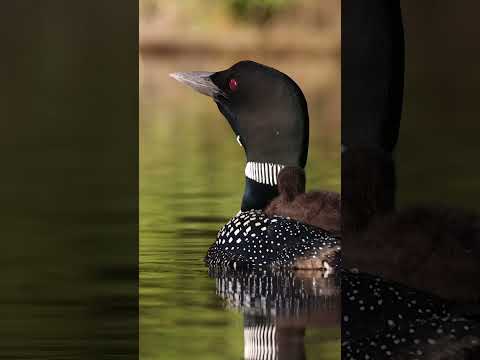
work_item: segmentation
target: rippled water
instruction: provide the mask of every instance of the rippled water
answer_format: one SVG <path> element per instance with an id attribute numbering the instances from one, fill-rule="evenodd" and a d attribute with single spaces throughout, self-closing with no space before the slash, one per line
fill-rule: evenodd
<path id="1" fill-rule="evenodd" d="M 244 183 L 244 163 L 243 152 L 213 102 L 170 79 L 167 73 L 175 71 L 222 69 L 241 59 L 167 58 L 163 59 L 141 59 L 140 156 L 140 344 L 141 359 L 240 359 L 249 350 L 244 338 L 244 332 L 254 317 L 259 324 L 274 323 L 279 334 L 285 332 L 289 338 L 304 341 L 306 358 L 338 359 L 340 352 L 340 329 L 337 320 L 339 309 L 334 300 L 328 300 L 335 305 L 315 310 L 316 316 L 308 311 L 292 320 L 290 316 L 274 317 L 248 313 L 245 309 L 245 303 L 231 302 L 246 293 L 235 285 L 237 280 L 225 275 L 216 280 L 209 277 L 202 260 L 221 226 L 238 211 Z M 339 190 L 340 180 L 340 162 L 339 158 L 340 122 L 339 59 L 330 57 L 322 59 L 290 59 L 284 62 L 252 57 L 252 59 L 277 67 L 292 76 L 304 90 L 309 104 L 311 123 L 310 151 L 307 172 L 307 188 Z M 295 291 L 301 288 L 305 299 L 318 298 L 318 290 L 324 286 L 310 274 L 293 274 L 285 288 Z M 269 293 L 275 304 L 276 289 Z"/>

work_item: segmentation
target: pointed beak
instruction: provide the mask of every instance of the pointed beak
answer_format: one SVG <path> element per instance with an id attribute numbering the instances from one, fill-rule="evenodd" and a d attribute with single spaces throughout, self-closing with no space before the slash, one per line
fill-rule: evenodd
<path id="1" fill-rule="evenodd" d="M 171 73 L 170 76 L 176 80 L 192 88 L 196 91 L 207 96 L 214 98 L 220 95 L 225 96 L 222 90 L 215 85 L 211 79 L 210 76 L 214 74 L 213 72 L 201 72 L 198 71 L 194 72 L 181 72 Z"/>

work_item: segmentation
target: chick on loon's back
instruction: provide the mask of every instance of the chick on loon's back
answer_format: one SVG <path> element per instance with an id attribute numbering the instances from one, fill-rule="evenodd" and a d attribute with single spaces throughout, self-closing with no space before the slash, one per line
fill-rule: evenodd
<path id="1" fill-rule="evenodd" d="M 340 194 L 334 192 L 322 191 L 314 191 L 305 193 L 305 173 L 303 169 L 299 167 L 286 167 L 279 172 L 278 181 L 279 196 L 271 201 L 264 211 L 269 216 L 277 215 L 294 219 L 303 223 L 308 224 L 326 230 L 340 236 L 341 224 Z"/>

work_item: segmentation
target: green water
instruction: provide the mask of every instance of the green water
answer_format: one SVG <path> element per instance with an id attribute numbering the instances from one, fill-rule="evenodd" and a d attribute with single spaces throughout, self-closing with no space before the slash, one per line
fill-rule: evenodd
<path id="1" fill-rule="evenodd" d="M 239 359 L 243 357 L 243 315 L 235 310 L 225 310 L 222 299 L 215 294 L 215 281 L 208 277 L 203 258 L 221 226 L 238 211 L 244 183 L 244 158 L 231 130 L 211 100 L 192 91 L 169 78 L 168 73 L 176 71 L 223 69 L 239 59 L 167 58 L 163 59 L 142 59 L 140 73 L 140 320 L 140 354 L 142 359 Z M 310 155 L 307 170 L 307 187 L 340 191 L 340 166 L 339 59 L 328 57 L 324 59 L 289 59 L 284 62 L 252 57 L 250 58 L 279 68 L 293 77 L 305 92 L 309 106 L 311 122 Z M 338 325 L 327 327 L 307 328 L 305 342 L 307 358 L 338 359 L 340 352 L 340 329 Z"/>

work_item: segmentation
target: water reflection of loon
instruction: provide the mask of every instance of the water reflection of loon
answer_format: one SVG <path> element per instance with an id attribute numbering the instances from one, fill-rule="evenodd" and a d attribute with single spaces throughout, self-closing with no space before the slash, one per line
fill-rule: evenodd
<path id="1" fill-rule="evenodd" d="M 217 295 L 224 299 L 227 307 L 241 312 L 244 316 L 244 359 L 272 359 L 299 360 L 306 359 L 305 342 L 305 336 L 306 330 L 311 328 L 330 329 L 338 329 L 338 341 L 340 333 L 339 327 L 341 314 L 340 301 L 340 289 L 338 279 L 332 276 L 326 278 L 322 271 L 296 271 L 284 270 L 274 271 L 270 270 L 262 271 L 226 271 L 220 268 L 210 269 L 210 275 L 216 279 L 216 287 Z"/>
<path id="2" fill-rule="evenodd" d="M 367 274 L 341 270 L 341 277 L 332 276 L 325 278 L 324 273 L 319 271 L 235 271 L 216 268 L 210 270 L 210 276 L 215 277 L 217 295 L 224 299 L 227 308 L 238 310 L 244 314 L 244 359 L 305 359 L 304 335 L 306 329 L 313 327 L 322 328 L 338 327 L 342 315 L 342 359 L 474 359 L 479 343 L 480 330 L 476 320 L 465 316 L 453 303 L 414 289 Z"/>

